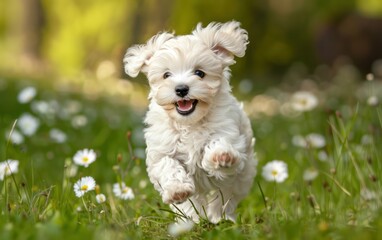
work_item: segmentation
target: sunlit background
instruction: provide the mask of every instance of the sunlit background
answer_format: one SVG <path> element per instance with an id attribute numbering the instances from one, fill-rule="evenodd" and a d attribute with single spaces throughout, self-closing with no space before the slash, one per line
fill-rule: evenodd
<path id="1" fill-rule="evenodd" d="M 249 33 L 250 43 L 245 57 L 234 66 L 234 85 L 241 85 L 244 94 L 270 84 L 281 83 L 293 77 L 295 82 L 318 72 L 321 81 L 329 81 L 335 70 L 346 64 L 353 64 L 362 75 L 371 72 L 381 76 L 382 41 L 382 3 L 378 0 L 347 0 L 329 1 L 277 0 L 257 1 L 253 0 L 235 1 L 224 0 L 220 1 L 202 0 L 189 1 L 165 0 L 158 1 L 150 0 L 116 0 L 112 1 L 96 0 L 18 0 L 2 0 L 0 20 L 0 70 L 3 74 L 22 75 L 30 75 L 42 78 L 50 75 L 82 82 L 84 78 L 96 80 L 111 78 L 127 78 L 123 71 L 121 60 L 127 48 L 133 44 L 143 43 L 153 35 L 160 31 L 174 31 L 178 34 L 189 34 L 197 23 L 201 22 L 205 25 L 212 21 L 221 21 L 238 20 Z"/>
<path id="2" fill-rule="evenodd" d="M 123 71 L 122 60 L 128 46 L 144 43 L 159 31 L 173 31 L 177 34 L 189 34 L 200 21 L 205 26 L 211 22 L 239 21 L 249 34 L 249 45 L 245 56 L 232 66 L 233 93 L 243 103 L 251 121 L 256 142 L 255 149 L 259 163 L 251 192 L 239 206 L 237 223 L 225 222 L 215 226 L 204 222 L 186 227 L 190 239 L 373 239 L 382 234 L 382 103 L 382 0 L 119 0 L 0 0 L 0 239 L 128 239 L 165 239 L 178 236 L 170 230 L 175 216 L 154 189 L 147 176 L 145 162 L 145 145 L 142 120 L 147 107 L 148 84 L 143 74 L 132 80 Z M 97 185 L 83 197 L 72 189 L 82 177 L 93 177 Z M 126 185 L 131 193 L 121 199 L 121 189 Z M 91 161 L 85 156 L 80 162 L 75 156 L 91 152 Z M 280 177 L 274 179 L 274 169 Z"/>

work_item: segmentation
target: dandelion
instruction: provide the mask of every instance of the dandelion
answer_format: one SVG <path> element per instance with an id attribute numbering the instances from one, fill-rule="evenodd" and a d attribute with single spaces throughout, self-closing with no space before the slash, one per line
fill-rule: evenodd
<path id="1" fill-rule="evenodd" d="M 134 194 L 131 188 L 126 186 L 127 185 L 123 182 L 121 183 L 115 183 L 113 186 L 113 192 L 115 195 L 117 197 L 124 200 L 133 199 L 135 198 Z"/>
<path id="2" fill-rule="evenodd" d="M 270 162 L 269 162 L 263 167 L 262 171 L 262 175 L 266 181 L 274 181 L 280 183 L 284 181 L 288 176 L 288 172 L 287 165 L 285 162 L 278 160 L 274 160 Z"/>
<path id="3" fill-rule="evenodd" d="M 27 87 L 21 90 L 18 95 L 18 99 L 19 103 L 23 103 L 22 104 L 30 102 L 36 95 L 37 91 L 36 92 L 36 88 L 29 86 L 31 87 Z"/>
<path id="4" fill-rule="evenodd" d="M 66 134 L 62 131 L 58 129 L 51 129 L 49 133 L 50 138 L 54 141 L 58 143 L 63 143 L 65 142 L 67 138 Z"/>
<path id="5" fill-rule="evenodd" d="M 95 179 L 89 176 L 87 177 L 83 177 L 74 184 L 74 189 L 75 195 L 79 198 L 83 196 L 86 193 L 95 189 L 96 181 L 95 183 Z"/>
<path id="6" fill-rule="evenodd" d="M 302 112 L 309 111 L 315 108 L 318 104 L 318 100 L 316 96 L 309 92 L 303 91 L 298 92 L 294 93 L 291 99 L 291 104 L 292 108 L 296 111 Z"/>
<path id="7" fill-rule="evenodd" d="M 313 168 L 308 168 L 310 169 L 306 169 L 303 174 L 303 179 L 306 181 L 312 181 L 318 176 L 318 172 L 317 170 Z"/>
<path id="8" fill-rule="evenodd" d="M 0 180 L 4 180 L 5 177 L 18 172 L 19 161 L 18 160 L 14 160 L 8 159 L 8 160 L 1 162 L 0 163 Z"/>
<path id="9" fill-rule="evenodd" d="M 102 204 L 100 203 L 104 203 L 106 200 L 106 196 L 103 194 L 98 194 L 97 193 L 96 198 L 97 203 Z"/>
<path id="10" fill-rule="evenodd" d="M 74 163 L 81 166 L 87 167 L 96 160 L 96 153 L 91 149 L 82 149 L 84 150 L 77 151 L 73 158 Z"/>
<path id="11" fill-rule="evenodd" d="M 14 144 L 17 144 L 18 145 L 23 143 L 24 141 L 24 137 L 18 130 L 14 129 L 13 130 L 13 131 L 8 133 L 6 136 L 7 139 L 9 136 L 9 140 Z"/>
<path id="12" fill-rule="evenodd" d="M 17 123 L 21 131 L 24 135 L 31 136 L 36 132 L 40 124 L 39 120 L 35 117 L 28 113 L 24 113 L 19 119 Z"/>
<path id="13" fill-rule="evenodd" d="M 168 230 L 169 234 L 173 237 L 176 237 L 184 233 L 191 231 L 194 226 L 194 222 L 190 220 L 187 219 L 187 220 L 180 222 L 176 222 L 169 225 Z"/>

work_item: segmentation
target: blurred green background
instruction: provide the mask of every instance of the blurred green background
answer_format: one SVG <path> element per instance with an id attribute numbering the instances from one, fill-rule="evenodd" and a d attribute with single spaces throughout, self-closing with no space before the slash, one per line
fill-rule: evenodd
<path id="1" fill-rule="evenodd" d="M 199 21 L 205 25 L 212 21 L 228 21 L 234 19 L 241 22 L 243 27 L 249 31 L 250 43 L 246 56 L 235 66 L 234 85 L 242 79 L 248 79 L 260 85 L 283 81 L 288 70 L 298 68 L 302 74 L 314 73 L 317 66 L 327 66 L 333 69 L 344 63 L 350 63 L 356 66 L 362 74 L 374 71 L 381 63 L 375 60 L 382 58 L 382 2 L 378 0 L 313 0 L 309 1 L 299 0 L 246 0 L 240 1 L 184 0 L 116 0 L 112 1 L 96 0 L 1 0 L 0 29 L 0 71 L 7 74 L 25 74 L 41 76 L 52 75 L 75 78 L 85 73 L 98 77 L 111 76 L 118 78 L 126 78 L 123 72 L 122 59 L 127 48 L 133 44 L 142 43 L 161 30 L 174 31 L 178 34 L 189 34 Z"/>

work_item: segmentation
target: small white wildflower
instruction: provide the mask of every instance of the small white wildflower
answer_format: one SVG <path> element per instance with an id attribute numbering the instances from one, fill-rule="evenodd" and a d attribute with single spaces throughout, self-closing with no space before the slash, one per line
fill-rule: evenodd
<path id="1" fill-rule="evenodd" d="M 113 192 L 115 195 L 117 197 L 124 200 L 133 199 L 135 198 L 134 194 L 131 188 L 126 186 L 127 185 L 123 182 L 121 183 L 115 183 L 113 186 Z"/>
<path id="2" fill-rule="evenodd" d="M 72 118 L 71 123 L 74 128 L 80 128 L 86 126 L 88 122 L 88 118 L 84 115 L 77 115 Z"/>
<path id="3" fill-rule="evenodd" d="M 373 81 L 374 79 L 374 75 L 372 73 L 368 73 L 366 76 L 366 79 L 369 81 Z"/>
<path id="4" fill-rule="evenodd" d="M 303 174 L 303 179 L 306 181 L 311 181 L 315 179 L 318 175 L 318 171 L 317 170 L 313 168 L 308 168 L 310 169 L 306 169 Z"/>
<path id="5" fill-rule="evenodd" d="M 379 100 L 377 96 L 373 95 L 375 96 L 370 96 L 367 100 L 368 105 L 373 106 L 377 106 L 379 104 Z"/>
<path id="6" fill-rule="evenodd" d="M 29 102 L 35 97 L 37 93 L 36 88 L 30 86 L 21 90 L 18 95 L 18 99 L 19 103 L 27 103 Z"/>
<path id="7" fill-rule="evenodd" d="M 327 162 L 329 158 L 327 153 L 325 152 L 327 151 L 321 150 L 319 151 L 317 156 L 319 160 L 325 162 L 326 160 Z"/>
<path id="8" fill-rule="evenodd" d="M 1 162 L 0 163 L 0 180 L 4 180 L 5 177 L 18 172 L 19 161 L 18 160 L 14 160 L 8 159 L 8 160 Z"/>
<path id="9" fill-rule="evenodd" d="M 364 188 L 361 189 L 360 194 L 363 199 L 367 201 L 372 200 L 377 198 L 377 196 L 376 192 L 375 192 L 364 187 Z"/>
<path id="10" fill-rule="evenodd" d="M 66 134 L 62 131 L 58 129 L 51 129 L 49 133 L 51 139 L 56 142 L 59 143 L 64 143 L 67 139 L 67 138 Z"/>
<path id="11" fill-rule="evenodd" d="M 288 176 L 288 172 L 287 165 L 285 162 L 278 160 L 274 160 L 272 161 L 267 163 L 262 169 L 262 175 L 266 181 L 274 181 L 279 183 L 284 181 Z"/>
<path id="12" fill-rule="evenodd" d="M 302 136 L 300 135 L 296 135 L 292 137 L 292 144 L 298 147 L 300 147 L 305 148 L 307 145 L 306 139 Z"/>
<path id="13" fill-rule="evenodd" d="M 303 91 L 298 92 L 294 93 L 291 99 L 291 104 L 292 108 L 296 111 L 304 112 L 305 111 L 309 111 L 315 108 L 318 104 L 318 100 L 316 96 L 309 92 Z"/>
<path id="14" fill-rule="evenodd" d="M 24 135 L 31 136 L 36 132 L 40 124 L 40 120 L 28 113 L 25 113 L 18 119 L 17 124 Z"/>
<path id="15" fill-rule="evenodd" d="M 106 200 L 106 196 L 103 194 L 98 194 L 97 193 L 96 198 L 97 203 L 102 204 L 100 203 L 104 203 Z"/>
<path id="16" fill-rule="evenodd" d="M 18 145 L 23 143 L 24 141 L 24 137 L 18 130 L 14 129 L 13 129 L 12 133 L 10 132 L 9 131 L 6 135 L 6 139 L 7 138 L 9 137 L 11 142 Z"/>
<path id="17" fill-rule="evenodd" d="M 74 163 L 81 166 L 87 167 L 96 160 L 96 154 L 94 150 L 90 149 L 85 149 L 77 151 L 73 158 Z"/>
<path id="18" fill-rule="evenodd" d="M 316 133 L 311 133 L 304 137 L 300 135 L 293 136 L 292 141 L 293 145 L 304 148 L 321 148 L 325 146 L 326 144 L 326 142 L 324 136 L 321 135 Z"/>
<path id="19" fill-rule="evenodd" d="M 95 183 L 95 179 L 89 176 L 87 177 L 83 177 L 74 184 L 74 190 L 75 194 L 78 198 L 81 197 L 86 193 L 95 189 L 96 181 Z"/>
<path id="20" fill-rule="evenodd" d="M 49 103 L 45 101 L 33 101 L 31 104 L 31 108 L 34 113 L 42 115 L 47 115 L 52 113 L 52 111 L 51 107 Z"/>
<path id="21" fill-rule="evenodd" d="M 141 188 L 145 188 L 147 185 L 147 181 L 145 180 L 141 180 L 139 183 L 139 187 Z"/>
<path id="22" fill-rule="evenodd" d="M 325 137 L 320 134 L 315 133 L 311 133 L 306 136 L 306 141 L 308 145 L 309 146 L 315 148 L 321 148 L 325 146 L 326 144 Z"/>
<path id="23" fill-rule="evenodd" d="M 366 134 L 362 136 L 361 140 L 361 144 L 364 145 L 371 145 L 373 142 L 373 137 L 370 135 Z"/>
<path id="24" fill-rule="evenodd" d="M 190 220 L 184 220 L 186 221 L 176 222 L 169 225 L 168 230 L 169 234 L 173 237 L 176 237 L 184 233 L 191 231 L 194 226 L 194 222 Z"/>

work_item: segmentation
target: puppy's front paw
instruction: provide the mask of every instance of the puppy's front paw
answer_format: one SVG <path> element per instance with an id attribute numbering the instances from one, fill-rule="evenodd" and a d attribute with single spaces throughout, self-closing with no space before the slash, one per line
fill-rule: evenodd
<path id="1" fill-rule="evenodd" d="M 216 168 L 221 167 L 226 168 L 230 167 L 236 163 L 237 161 L 237 160 L 231 153 L 227 152 L 222 152 L 224 153 L 216 153 L 212 156 L 212 160 L 214 163 Z"/>
<path id="2" fill-rule="evenodd" d="M 163 202 L 167 204 L 171 204 L 176 203 L 176 204 L 181 203 L 187 200 L 194 192 L 195 191 L 193 186 L 189 184 L 176 184 L 169 187 L 171 188 L 164 189 L 162 196 Z"/>

